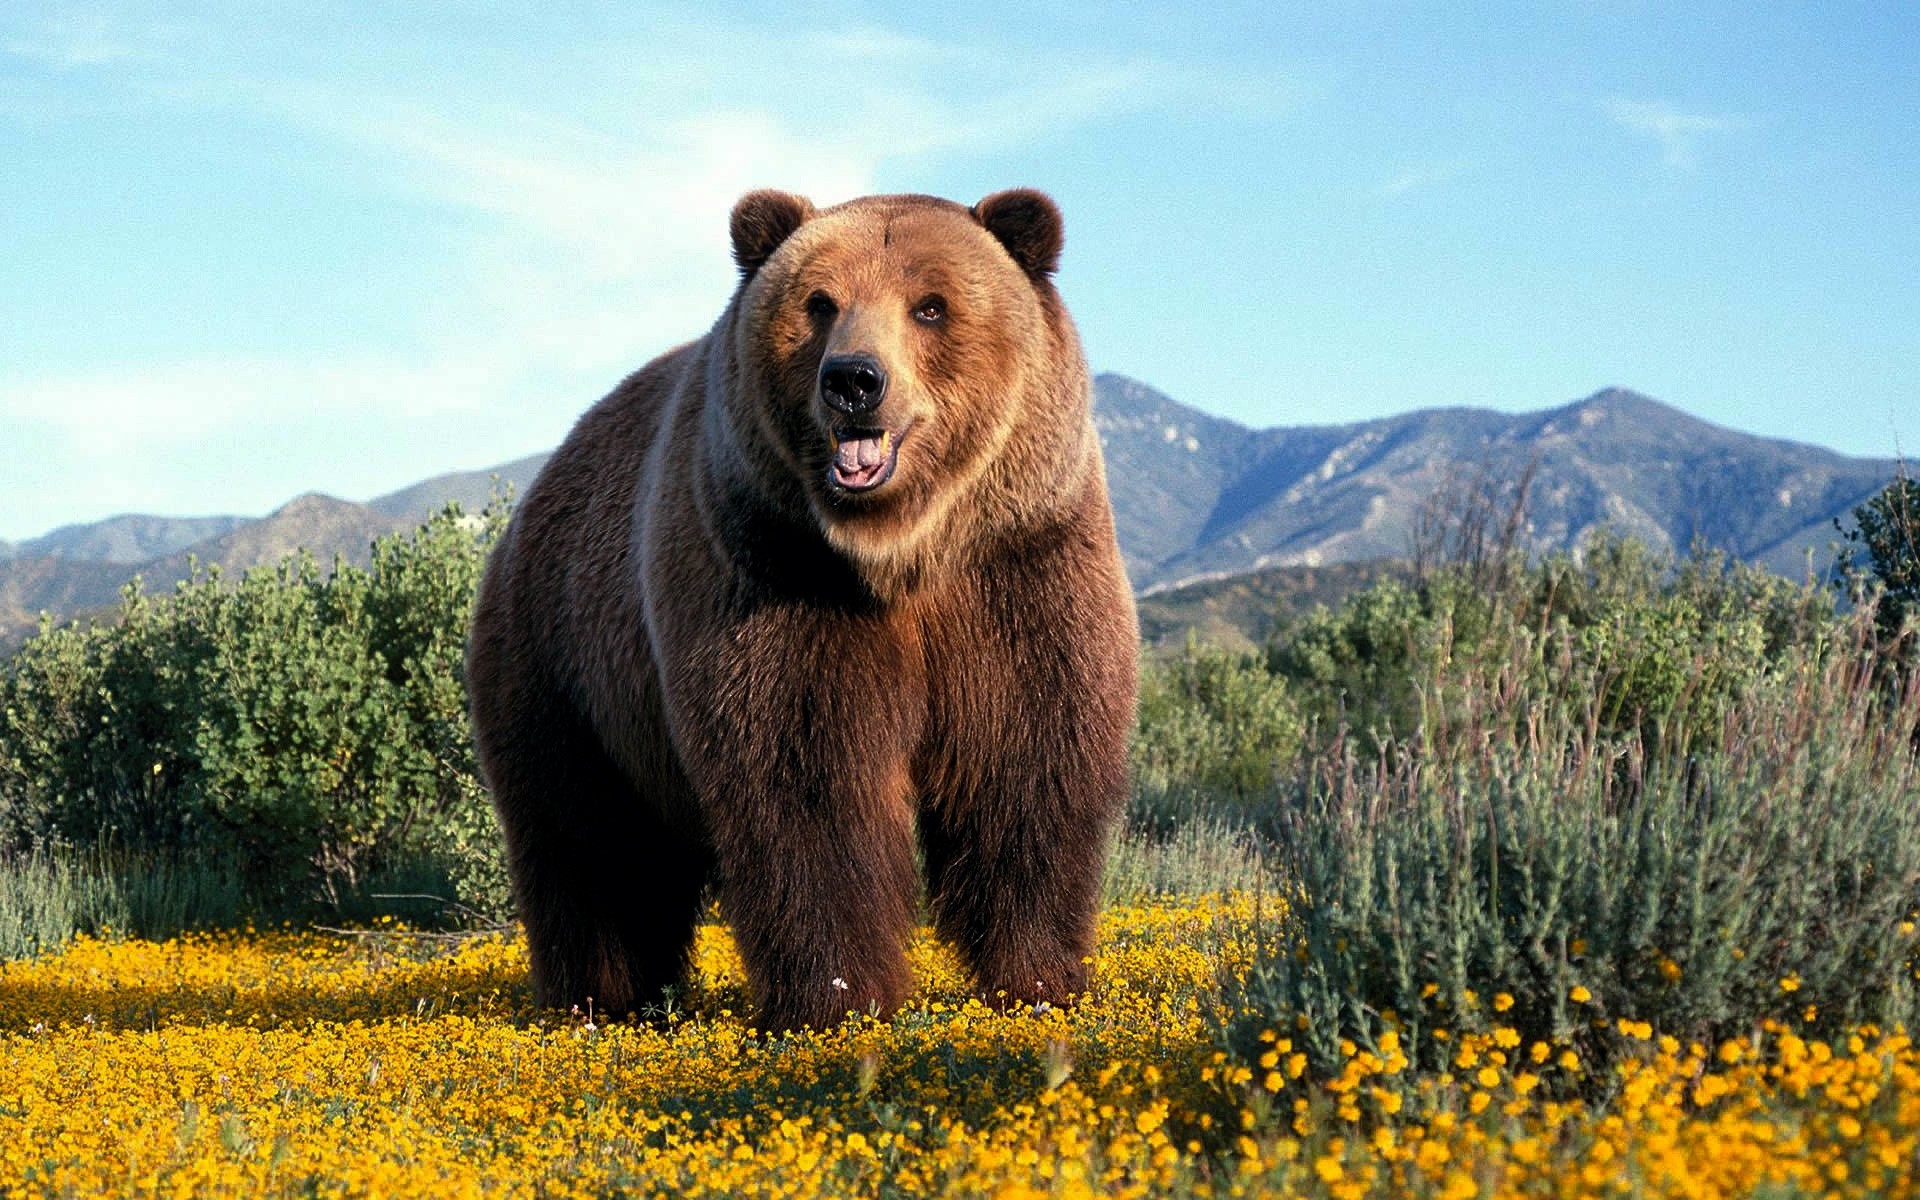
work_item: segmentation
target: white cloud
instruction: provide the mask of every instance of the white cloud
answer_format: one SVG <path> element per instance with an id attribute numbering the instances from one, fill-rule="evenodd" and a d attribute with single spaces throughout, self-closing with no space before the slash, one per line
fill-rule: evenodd
<path id="1" fill-rule="evenodd" d="M 1697 164 L 1696 142 L 1706 135 L 1743 129 L 1747 123 L 1738 117 L 1686 113 L 1661 100 L 1645 101 L 1611 96 L 1603 106 L 1608 115 L 1629 131 L 1654 138 L 1663 148 L 1663 161 L 1670 167 L 1689 169 Z"/>
<path id="2" fill-rule="evenodd" d="M 796 50 L 810 59 L 832 61 L 843 59 L 884 60 L 893 63 L 923 64 L 949 57 L 954 51 L 928 39 L 872 26 L 838 30 L 813 32 L 799 39 Z"/>
<path id="3" fill-rule="evenodd" d="M 0 463 L 12 479 L 41 482 L 15 505 L 7 536 L 30 536 L 54 525 L 126 511 L 263 513 L 302 491 L 317 489 L 352 497 L 370 497 L 442 470 L 481 466 L 554 443 L 570 417 L 635 363 L 613 363 L 593 372 L 536 363 L 519 345 L 488 346 L 477 338 L 460 347 L 442 344 L 417 357 L 348 355 L 326 360 L 257 356 L 211 357 L 0 380 Z M 557 397 L 566 412 L 542 411 L 541 395 Z M 521 449 L 500 453 L 502 434 Z"/>
<path id="4" fill-rule="evenodd" d="M 320 99 L 290 108 L 305 122 L 381 158 L 387 178 L 415 195 L 496 218 L 489 236 L 504 242 L 539 244 L 542 256 L 566 272 L 596 279 L 629 277 L 687 257 L 686 236 L 694 233 L 700 249 L 724 255 L 726 212 L 741 192 L 773 182 L 826 199 L 846 198 L 870 187 L 878 156 L 857 146 L 786 129 L 767 112 L 722 111 L 672 119 L 617 137 L 557 121 L 526 122 L 518 129 L 460 123 L 419 107 L 358 113 Z"/>
<path id="5" fill-rule="evenodd" d="M 885 165 L 905 159 L 1007 146 L 1166 98 L 1173 74 L 1140 63 L 1060 69 L 1038 84 L 1022 83 L 954 100 L 907 72 L 876 98 L 846 99 L 824 114 L 814 105 L 788 114 L 751 106 L 676 112 L 662 96 L 636 95 L 625 127 L 595 126 L 556 111 L 480 106 L 331 82 L 232 81 L 219 103 L 250 105 L 354 154 L 378 186 L 483 218 L 444 248 L 464 286 L 442 303 L 400 315 L 398 323 L 416 326 L 420 349 L 412 362 L 365 361 L 346 351 L 327 362 L 218 358 L 24 380 L 0 378 L 0 419 L 54 424 L 100 448 L 131 437 L 183 441 L 242 417 L 258 420 L 280 409 L 358 411 L 390 405 L 483 411 L 516 381 L 545 368 L 615 371 L 702 332 L 735 282 L 726 241 L 726 215 L 737 196 L 756 186 L 779 186 L 826 204 L 873 190 Z M 911 62 L 968 60 L 975 52 L 871 29 L 813 35 L 796 61 L 816 62 L 820 55 L 902 55 Z M 1017 64 L 997 62 L 999 76 L 1027 77 Z"/>
<path id="6" fill-rule="evenodd" d="M 722 111 L 665 119 L 617 136 L 546 118 L 489 124 L 462 122 L 411 105 L 359 111 L 319 100 L 297 118 L 377 159 L 380 176 L 414 197 L 482 216 L 472 231 L 445 248 L 464 286 L 435 312 L 415 313 L 422 345 L 419 362 L 342 371 L 342 378 L 376 380 L 391 373 L 408 384 L 402 406 L 464 409 L 480 416 L 517 401 L 543 403 L 576 412 L 593 398 L 590 393 L 528 399 L 554 371 L 584 374 L 606 385 L 661 350 L 702 333 L 723 306 L 736 280 L 727 245 L 727 214 L 737 197 L 756 186 L 781 186 L 826 203 L 871 191 L 879 160 L 875 152 L 790 130 L 764 111 Z M 319 378 L 317 393 L 343 403 L 360 392 L 336 378 Z M 285 392 L 317 391 L 307 384 Z"/>

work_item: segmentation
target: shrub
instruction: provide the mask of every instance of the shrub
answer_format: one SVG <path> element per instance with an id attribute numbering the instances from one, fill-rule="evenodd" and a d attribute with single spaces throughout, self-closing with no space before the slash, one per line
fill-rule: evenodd
<path id="1" fill-rule="evenodd" d="M 1750 1029 L 1765 1017 L 1811 1018 L 1818 1027 L 1914 1020 L 1912 913 L 1920 896 L 1920 781 L 1911 745 L 1920 714 L 1920 691 L 1891 691 L 1876 671 L 1869 619 L 1858 615 L 1784 651 L 1772 667 L 1744 675 L 1693 739 L 1663 735 L 1677 704 L 1647 702 L 1654 728 L 1607 732 L 1625 671 L 1616 655 L 1549 638 L 1497 670 L 1452 667 L 1421 678 L 1422 701 L 1452 714 L 1444 736 L 1428 727 L 1415 744 L 1364 757 L 1342 741 L 1313 756 L 1286 817 L 1279 864 L 1293 887 L 1289 921 L 1275 931 L 1237 1001 L 1246 1012 L 1221 1030 L 1229 1046 L 1251 1056 L 1262 1029 L 1299 1027 L 1295 1040 L 1322 1072 L 1339 1069 L 1343 1040 L 1371 1046 L 1390 1028 L 1414 1058 L 1440 1063 L 1449 1047 L 1434 1034 L 1509 1025 L 1525 1038 L 1573 1040 L 1594 1060 L 1612 1052 L 1605 1021 L 1628 1015 L 1677 1036 L 1708 1041 Z M 1725 667 L 1709 647 L 1680 638 L 1639 642 L 1672 650 L 1659 685 L 1680 696 L 1704 696 L 1723 686 Z M 1623 629 L 1642 619 L 1685 630 L 1699 614 L 1655 608 L 1588 629 Z M 1559 678 L 1553 704 L 1520 684 Z"/>
<path id="2" fill-rule="evenodd" d="M 1890 485 L 1853 510 L 1851 528 L 1834 523 L 1846 539 L 1837 563 L 1840 586 L 1860 593 L 1869 584 L 1880 589 L 1873 602 L 1882 636 L 1896 638 L 1908 617 L 1920 617 L 1920 481 L 1907 476 L 1903 466 Z"/>
<path id="3" fill-rule="evenodd" d="M 1136 782 L 1135 824 L 1161 828 L 1197 813 L 1212 812 L 1244 822 L 1249 812 L 1270 808 L 1277 781 L 1290 773 L 1304 737 L 1304 722 L 1283 681 L 1267 670 L 1259 657 L 1202 644 L 1190 636 L 1181 657 L 1165 663 L 1146 663 L 1142 669 L 1137 729 L 1131 751 Z"/>
<path id="4" fill-rule="evenodd" d="M 1490 591 L 1486 577 L 1461 570 L 1435 569 L 1416 588 L 1386 583 L 1356 595 L 1336 611 L 1321 610 L 1286 628 L 1268 651 L 1269 668 L 1289 683 L 1310 726 L 1340 737 L 1358 736 L 1362 754 L 1397 753 L 1440 736 L 1485 696 L 1457 685 L 1462 680 L 1499 681 L 1502 704 L 1526 698 L 1516 714 L 1593 721 L 1596 735 L 1662 738 L 1693 750 L 1696 738 L 1710 737 L 1724 709 L 1789 649 L 1817 636 L 1834 611 L 1829 596 L 1699 546 L 1679 562 L 1636 541 L 1603 533 L 1590 540 L 1580 555 L 1554 555 L 1533 566 L 1510 566 Z"/>
<path id="5" fill-rule="evenodd" d="M 349 909 L 372 891 L 440 889 L 475 907 L 499 910 L 505 878 L 471 750 L 460 669 L 467 625 L 484 554 L 505 518 L 498 503 L 477 519 L 452 506 L 412 533 L 379 540 L 366 569 L 339 562 L 324 576 L 306 555 L 253 571 L 230 586 L 217 570 L 196 573 L 167 598 L 146 598 L 130 584 L 116 623 L 88 628 L 43 628 L 0 672 L 0 850 L 91 845 L 103 836 L 139 859 L 216 862 L 233 871 L 262 913 L 293 912 L 313 904 Z"/>
<path id="6" fill-rule="evenodd" d="M 1321 609 L 1283 628 L 1268 653 L 1268 667 L 1295 689 L 1316 729 L 1359 733 L 1377 747 L 1405 737 L 1420 724 L 1420 708 L 1414 679 L 1440 656 L 1448 623 L 1447 592 L 1431 586 L 1416 588 L 1390 580 L 1352 596 L 1336 610 Z"/>

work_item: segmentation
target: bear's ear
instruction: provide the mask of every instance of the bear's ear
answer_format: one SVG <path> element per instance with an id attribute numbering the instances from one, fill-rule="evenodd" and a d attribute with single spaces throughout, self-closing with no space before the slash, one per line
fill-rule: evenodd
<path id="1" fill-rule="evenodd" d="M 751 277 L 794 231 L 815 213 L 808 199 L 777 190 L 763 189 L 748 193 L 737 202 L 731 213 L 730 228 L 733 256 L 744 277 Z"/>
<path id="2" fill-rule="evenodd" d="M 1007 250 L 1024 271 L 1036 278 L 1048 275 L 1056 270 L 1063 241 L 1063 222 L 1058 208 L 1048 196 L 1036 190 L 1023 188 L 998 192 L 984 198 L 973 207 L 972 214 Z"/>

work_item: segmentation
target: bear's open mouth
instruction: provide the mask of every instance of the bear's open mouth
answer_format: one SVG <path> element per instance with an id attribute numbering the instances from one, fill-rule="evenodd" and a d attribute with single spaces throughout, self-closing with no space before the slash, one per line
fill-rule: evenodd
<path id="1" fill-rule="evenodd" d="M 837 428 L 830 433 L 833 455 L 829 470 L 829 484 L 840 490 L 850 492 L 866 491 L 885 483 L 891 476 L 897 464 L 899 439 L 889 430 L 865 428 Z"/>

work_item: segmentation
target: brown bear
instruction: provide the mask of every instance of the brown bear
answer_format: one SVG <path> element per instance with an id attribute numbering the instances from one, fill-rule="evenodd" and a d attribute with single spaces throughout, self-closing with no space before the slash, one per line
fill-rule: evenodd
<path id="1" fill-rule="evenodd" d="M 653 1004 L 684 970 L 702 892 L 711 881 L 737 939 L 764 1028 L 823 1026 L 853 1010 L 891 1012 L 911 989 L 904 947 L 920 902 L 919 855 L 935 929 L 960 951 L 985 998 L 1062 1001 L 1084 986 L 1105 852 L 1126 791 L 1126 745 L 1135 710 L 1137 627 L 1114 531 L 1079 337 L 1051 280 L 1063 237 L 1058 209 L 1043 193 L 1015 189 L 968 207 L 922 195 L 872 196 L 817 211 L 806 199 L 771 190 L 747 194 L 731 212 L 731 242 L 742 279 L 711 332 L 648 363 L 584 415 L 520 502 L 482 584 L 466 666 L 479 754 L 501 824 L 539 1001 L 626 1013 Z"/>

